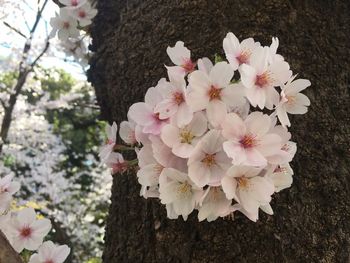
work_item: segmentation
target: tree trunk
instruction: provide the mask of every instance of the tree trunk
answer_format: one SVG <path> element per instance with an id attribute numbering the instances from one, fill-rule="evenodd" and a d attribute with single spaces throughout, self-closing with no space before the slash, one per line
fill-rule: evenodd
<path id="1" fill-rule="evenodd" d="M 0 231 L 0 263 L 24 263 L 19 255 L 13 248 L 10 244 L 5 235 Z"/>
<path id="2" fill-rule="evenodd" d="M 298 151 L 292 164 L 295 173 L 293 187 L 274 195 L 272 203 L 275 215 L 271 216 L 262 214 L 258 222 L 254 223 L 238 213 L 234 221 L 220 219 L 210 223 L 197 221 L 196 214 L 189 217 L 188 221 L 167 219 L 165 207 L 159 204 L 159 200 L 151 199 L 146 200 L 139 196 L 139 186 L 134 173 L 115 176 L 112 191 L 112 203 L 106 229 L 106 245 L 103 258 L 105 263 L 126 262 L 350 262 L 350 110 L 350 74 L 350 1 L 267 0 L 263 1 L 240 0 L 100 0 L 97 5 L 99 13 L 94 22 L 92 30 L 93 43 L 92 48 L 96 53 L 91 61 L 90 80 L 95 88 L 103 119 L 120 122 L 125 119 L 128 108 L 134 102 L 141 101 L 147 88 L 155 85 L 160 78 L 167 76 L 163 64 L 171 65 L 165 47 L 174 45 L 177 40 L 182 40 L 196 58 L 222 53 L 222 41 L 227 32 L 233 31 L 240 39 L 251 37 L 265 45 L 270 44 L 271 36 L 278 36 L 280 41 L 279 53 L 286 58 L 294 72 L 300 72 L 299 77 L 310 79 L 313 84 L 305 93 L 313 102 L 307 115 L 292 117 L 291 133 L 298 144 Z"/>

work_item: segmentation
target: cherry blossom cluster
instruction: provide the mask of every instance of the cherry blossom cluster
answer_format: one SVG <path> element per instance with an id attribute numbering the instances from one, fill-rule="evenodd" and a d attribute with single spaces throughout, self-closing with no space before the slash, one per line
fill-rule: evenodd
<path id="1" fill-rule="evenodd" d="M 56 245 L 51 241 L 44 241 L 45 236 L 51 231 L 51 221 L 45 218 L 41 218 L 36 214 L 34 209 L 30 207 L 17 211 L 9 211 L 13 197 L 12 196 L 19 190 L 20 186 L 18 182 L 12 182 L 13 177 L 12 175 L 8 175 L 0 179 L 0 230 L 6 237 L 16 252 L 20 253 L 25 249 L 32 251 L 37 251 L 37 253 L 32 254 L 29 260 L 29 263 L 63 263 L 70 253 L 70 248 L 66 245 Z"/>
<path id="2" fill-rule="evenodd" d="M 49 37 L 54 37 L 56 34 L 61 41 L 62 46 L 66 53 L 73 56 L 75 59 L 84 65 L 87 65 L 86 55 L 88 51 L 86 45 L 86 35 L 82 36 L 80 31 L 85 29 L 92 23 L 92 19 L 97 15 L 97 9 L 93 8 L 88 0 L 58 0 L 64 6 L 60 8 L 59 13 L 56 13 L 56 17 L 51 18 L 50 23 L 52 27 L 52 30 Z"/>
<path id="3" fill-rule="evenodd" d="M 161 79 L 156 86 L 148 89 L 144 101 L 132 104 L 128 112 L 128 121 L 123 121 L 120 125 L 119 135 L 128 146 L 116 144 L 116 136 L 118 129 L 116 123 L 107 127 L 107 141 L 100 151 L 100 159 L 111 168 L 113 173 L 124 171 L 133 165 L 134 161 L 125 161 L 120 151 L 131 148 L 136 151 L 138 166 L 137 178 L 141 186 L 140 196 L 158 198 L 166 207 L 168 217 L 174 219 L 181 215 L 185 221 L 194 210 L 198 210 L 198 220 L 214 221 L 219 217 L 232 216 L 234 211 L 240 211 L 252 221 L 258 221 L 259 209 L 268 214 L 273 214 L 270 202 L 273 194 L 291 186 L 293 171 L 289 164 L 296 153 L 296 143 L 291 141 L 291 135 L 287 128 L 290 124 L 288 114 L 305 114 L 310 103 L 309 99 L 300 92 L 312 84 L 307 79 L 297 79 L 282 56 L 276 53 L 280 41 L 273 37 L 271 46 L 264 46 L 250 38 L 241 41 L 232 33 L 228 33 L 223 42 L 223 47 L 227 61 L 217 56 L 215 63 L 207 58 L 193 60 L 190 50 L 179 40 L 174 47 L 167 47 L 167 53 L 170 59 L 175 65 L 167 66 L 168 79 Z"/>

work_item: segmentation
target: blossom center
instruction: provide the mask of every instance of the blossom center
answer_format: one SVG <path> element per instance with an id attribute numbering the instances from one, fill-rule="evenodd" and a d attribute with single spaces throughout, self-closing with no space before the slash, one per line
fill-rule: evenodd
<path id="1" fill-rule="evenodd" d="M 153 169 L 156 173 L 160 175 L 160 174 L 164 168 L 163 166 L 159 164 L 155 164 L 153 168 Z"/>
<path id="2" fill-rule="evenodd" d="M 257 141 L 255 137 L 256 136 L 254 136 L 250 134 L 249 134 L 247 135 L 246 135 L 239 141 L 242 147 L 246 149 L 249 148 L 255 147 L 257 145 Z"/>
<path id="3" fill-rule="evenodd" d="M 178 195 L 182 197 L 186 197 L 190 195 L 192 187 L 191 186 L 186 180 L 185 182 L 183 182 L 178 186 L 177 191 Z"/>
<path id="4" fill-rule="evenodd" d="M 23 238 L 29 238 L 27 237 L 31 236 L 32 232 L 32 229 L 28 226 L 26 226 L 22 228 L 20 232 L 20 236 Z"/>
<path id="5" fill-rule="evenodd" d="M 56 263 L 51 259 L 49 259 L 44 262 L 45 263 Z"/>
<path id="6" fill-rule="evenodd" d="M 70 23 L 66 21 L 64 22 L 63 23 L 63 28 L 68 29 L 70 27 Z"/>
<path id="7" fill-rule="evenodd" d="M 176 104 L 179 105 L 184 102 L 184 97 L 182 92 L 175 92 L 173 95 L 173 99 Z"/>
<path id="8" fill-rule="evenodd" d="M 153 117 L 156 121 L 162 121 L 160 118 L 160 113 L 155 113 L 154 112 Z"/>
<path id="9" fill-rule="evenodd" d="M 288 106 L 289 105 L 294 105 L 296 101 L 296 97 L 294 96 L 286 96 Z"/>
<path id="10" fill-rule="evenodd" d="M 78 16 L 81 18 L 85 18 L 86 16 L 86 12 L 82 10 L 78 12 Z"/>
<path id="11" fill-rule="evenodd" d="M 126 171 L 127 169 L 127 163 L 125 162 L 116 162 L 118 163 L 114 163 L 112 166 L 112 173 L 114 174 Z"/>
<path id="12" fill-rule="evenodd" d="M 116 143 L 112 140 L 110 139 L 107 139 L 106 142 L 106 144 L 111 145 Z"/>
<path id="13" fill-rule="evenodd" d="M 184 143 L 191 144 L 194 137 L 194 135 L 189 131 L 185 129 L 183 129 L 182 131 L 181 129 L 180 135 L 181 139 L 181 143 Z"/>
<path id="14" fill-rule="evenodd" d="M 190 73 L 194 71 L 196 64 L 197 63 L 193 63 L 191 59 L 186 59 L 182 65 L 182 69 L 183 67 L 187 73 Z"/>
<path id="15" fill-rule="evenodd" d="M 281 150 L 288 152 L 291 150 L 291 146 L 290 148 L 289 144 L 285 143 L 282 147 Z"/>
<path id="16" fill-rule="evenodd" d="M 8 191 L 7 187 L 0 187 L 0 194 L 7 192 L 8 192 Z"/>
<path id="17" fill-rule="evenodd" d="M 220 100 L 221 98 L 221 89 L 216 87 L 213 85 L 212 84 L 208 92 L 209 100 L 211 101 L 216 99 Z"/>
<path id="18" fill-rule="evenodd" d="M 242 188 L 248 188 L 249 186 L 249 179 L 245 177 L 239 177 L 241 178 L 237 178 L 237 182 L 239 187 Z"/>
<path id="19" fill-rule="evenodd" d="M 77 6 L 78 4 L 78 0 L 71 0 L 71 5 L 73 6 Z"/>
<path id="20" fill-rule="evenodd" d="M 258 75 L 256 76 L 255 85 L 261 88 L 263 88 L 267 86 L 269 86 L 272 81 L 272 78 L 270 72 L 267 71 L 263 73 L 264 74 Z"/>
<path id="21" fill-rule="evenodd" d="M 241 52 L 236 58 L 238 60 L 239 64 L 240 65 L 246 63 L 248 63 L 251 53 L 249 50 L 245 50 Z"/>
<path id="22" fill-rule="evenodd" d="M 203 158 L 201 162 L 202 162 L 208 167 L 210 167 L 216 164 L 215 155 L 216 154 L 206 154 L 204 158 Z"/>
<path id="23" fill-rule="evenodd" d="M 212 187 L 211 190 L 210 200 L 215 202 L 215 201 L 219 200 L 221 191 L 220 187 Z"/>
<path id="24" fill-rule="evenodd" d="M 278 167 L 272 172 L 277 173 L 282 173 L 286 174 L 287 173 L 287 169 L 283 167 Z"/>

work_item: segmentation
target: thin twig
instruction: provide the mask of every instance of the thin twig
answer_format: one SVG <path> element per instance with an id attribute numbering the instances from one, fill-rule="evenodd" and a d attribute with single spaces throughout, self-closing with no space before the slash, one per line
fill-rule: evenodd
<path id="1" fill-rule="evenodd" d="M 19 30 L 15 28 L 5 21 L 3 23 L 4 25 L 20 35 L 26 39 L 27 39 L 27 36 L 25 35 Z"/>
<path id="2" fill-rule="evenodd" d="M 30 66 L 31 68 L 32 70 L 33 68 L 41 57 L 43 56 L 48 49 L 50 44 L 49 40 L 47 39 L 46 43 L 44 48 L 37 58 L 32 62 Z"/>

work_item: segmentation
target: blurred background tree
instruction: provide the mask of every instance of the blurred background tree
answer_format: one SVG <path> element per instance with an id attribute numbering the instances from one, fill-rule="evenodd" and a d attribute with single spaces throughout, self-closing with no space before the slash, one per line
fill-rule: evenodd
<path id="1" fill-rule="evenodd" d="M 16 202 L 13 205 L 16 210 L 31 205 L 44 216 L 51 220 L 53 227 L 50 237 L 54 243 L 67 244 L 73 249 L 67 262 L 100 262 L 103 247 L 104 223 L 109 203 L 111 173 L 104 167 L 99 166 L 97 158 L 98 147 L 104 139 L 102 134 L 106 124 L 98 120 L 99 108 L 96 104 L 94 92 L 85 78 L 86 62 L 84 57 L 76 57 L 73 51 L 54 39 L 48 37 L 50 29 L 48 22 L 58 10 L 58 6 L 50 0 L 32 0 L 15 2 L 7 0 L 0 0 L 0 125 L 2 129 L 0 144 L 0 177 L 10 174 L 15 174 L 15 180 L 20 181 L 22 186 Z M 83 34 L 80 45 L 89 44 L 89 37 Z M 31 253 L 25 251 L 21 254 L 26 261 Z"/>

